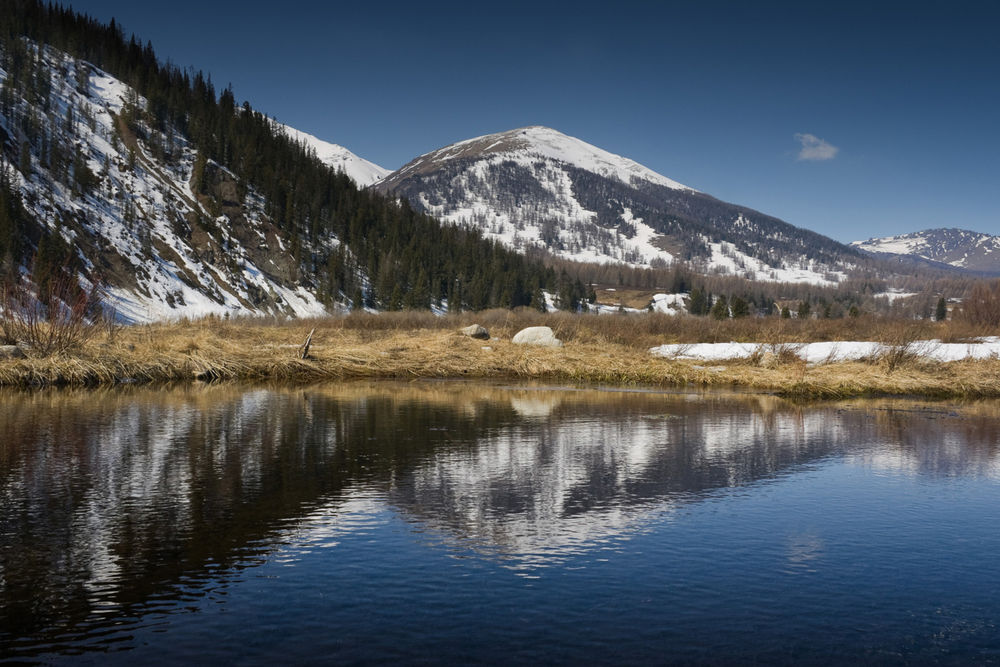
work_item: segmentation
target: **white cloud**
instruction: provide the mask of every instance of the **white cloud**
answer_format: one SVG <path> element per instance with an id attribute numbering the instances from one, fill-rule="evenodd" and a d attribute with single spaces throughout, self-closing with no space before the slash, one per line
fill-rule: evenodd
<path id="1" fill-rule="evenodd" d="M 806 133 L 798 133 L 793 136 L 801 144 L 801 148 L 798 154 L 797 159 L 801 161 L 824 161 L 833 159 L 837 154 L 840 149 L 813 135 Z"/>

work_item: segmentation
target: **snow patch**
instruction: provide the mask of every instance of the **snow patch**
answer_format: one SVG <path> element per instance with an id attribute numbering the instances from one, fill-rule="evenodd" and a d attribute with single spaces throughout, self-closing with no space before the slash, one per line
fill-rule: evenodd
<path id="1" fill-rule="evenodd" d="M 688 295 L 683 293 L 669 294 L 660 293 L 653 296 L 652 305 L 652 311 L 671 315 L 688 313 L 685 299 Z"/>
<path id="2" fill-rule="evenodd" d="M 784 344 L 786 348 L 793 349 L 797 356 L 808 363 L 823 363 L 860 360 L 874 357 L 889 351 L 892 347 L 878 342 L 858 341 L 833 341 L 804 344 Z M 724 343 L 671 344 L 650 348 L 650 354 L 662 357 L 710 361 L 745 359 L 760 351 L 774 350 L 774 346 L 763 344 L 730 342 Z M 939 340 L 916 341 L 908 347 L 913 353 L 928 360 L 948 362 L 970 359 L 1000 359 L 1000 337 L 987 337 L 968 343 L 944 343 Z"/>
<path id="3" fill-rule="evenodd" d="M 275 127 L 297 142 L 302 144 L 315 153 L 318 159 L 335 170 L 342 172 L 351 178 L 361 187 L 366 187 L 378 182 L 390 173 L 390 171 L 358 156 L 343 146 L 327 142 L 307 133 L 295 129 L 289 126 L 275 122 Z"/>

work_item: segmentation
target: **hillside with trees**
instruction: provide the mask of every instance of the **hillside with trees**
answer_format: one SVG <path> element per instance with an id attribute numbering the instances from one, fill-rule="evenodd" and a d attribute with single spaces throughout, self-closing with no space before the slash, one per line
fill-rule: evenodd
<path id="1" fill-rule="evenodd" d="M 304 292 L 324 307 L 425 308 L 446 302 L 451 309 L 527 306 L 542 287 L 555 289 L 556 273 L 470 230 L 442 224 L 391 197 L 358 188 L 351 179 L 325 165 L 304 145 L 276 129 L 274 122 L 247 102 L 238 104 L 232 89 L 216 90 L 209 76 L 159 62 L 150 44 L 126 35 L 114 21 L 107 25 L 68 9 L 31 0 L 4 0 L 0 21 L 0 66 L 4 70 L 0 107 L 5 174 L 2 212 L 4 267 L 9 279 L 19 266 L 37 265 L 43 239 L 73 240 L 86 281 L 104 280 L 128 288 L 128 273 L 144 273 L 137 259 L 141 254 L 150 263 L 173 261 L 186 285 L 221 307 L 250 311 L 283 312 L 281 290 Z M 107 247 L 119 243 L 103 237 L 113 225 L 124 229 L 146 246 L 124 260 Z M 127 86 L 124 102 L 118 109 L 93 91 L 105 72 Z M 159 180 L 148 200 L 138 200 L 129 189 L 135 179 Z M 150 208 L 165 209 L 162 222 L 174 235 L 166 237 Z M 226 265 L 237 243 L 239 260 Z M 270 281 L 253 283 L 259 272 Z"/>

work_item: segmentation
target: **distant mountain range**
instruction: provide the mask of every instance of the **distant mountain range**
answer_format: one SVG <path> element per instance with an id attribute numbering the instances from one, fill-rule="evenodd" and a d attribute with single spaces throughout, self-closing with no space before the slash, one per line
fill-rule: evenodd
<path id="1" fill-rule="evenodd" d="M 420 156 L 371 186 L 377 190 L 406 198 L 416 208 L 441 219 L 475 228 L 515 249 L 543 248 L 564 259 L 595 262 L 621 262 L 638 266 L 663 266 L 683 260 L 702 272 L 725 273 L 758 280 L 836 284 L 864 259 L 857 250 L 743 206 L 726 203 L 657 173 L 625 157 L 618 156 L 550 128 L 534 126 L 464 140 Z"/>
<path id="2" fill-rule="evenodd" d="M 939 228 L 899 235 L 852 242 L 852 246 L 877 256 L 894 256 L 921 259 L 975 272 L 1000 274 L 1000 237 L 978 232 L 954 228 Z"/>
<path id="3" fill-rule="evenodd" d="M 999 239 L 958 230 L 937 230 L 848 246 L 746 207 L 724 202 L 629 160 L 547 127 L 525 127 L 457 142 L 426 154 L 391 172 L 337 145 L 279 123 L 234 100 L 230 89 L 217 94 L 207 77 L 159 64 L 150 47 L 124 38 L 118 28 L 34 0 L 21 0 L 24 16 L 0 15 L 0 280 L 35 270 L 60 271 L 104 286 L 107 300 L 124 320 L 139 321 L 210 314 L 280 314 L 307 316 L 351 309 L 542 307 L 553 294 L 561 307 L 574 307 L 585 291 L 578 277 L 566 278 L 527 250 L 539 249 L 561 259 L 657 268 L 680 263 L 697 273 L 729 275 L 753 280 L 833 285 L 860 269 L 880 267 L 907 274 L 913 263 L 890 263 L 871 256 L 916 257 L 922 262 L 977 271 L 998 271 Z"/>

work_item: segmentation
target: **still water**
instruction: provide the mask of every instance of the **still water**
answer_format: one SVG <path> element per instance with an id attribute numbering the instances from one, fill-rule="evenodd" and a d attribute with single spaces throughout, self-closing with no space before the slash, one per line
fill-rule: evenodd
<path id="1" fill-rule="evenodd" d="M 798 405 L 767 396 L 627 392 L 443 383 L 393 384 L 368 383 L 291 389 L 191 387 L 169 391 L 0 393 L 0 660 L 95 663 L 480 663 L 993 662 L 1000 659 L 1000 404 L 919 403 L 904 400 Z"/>

